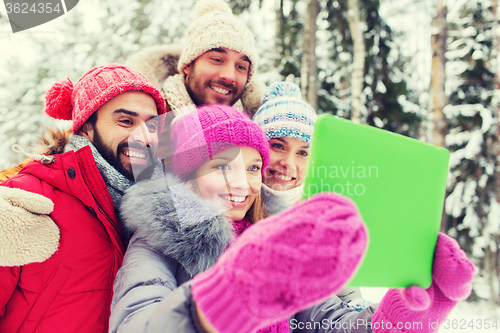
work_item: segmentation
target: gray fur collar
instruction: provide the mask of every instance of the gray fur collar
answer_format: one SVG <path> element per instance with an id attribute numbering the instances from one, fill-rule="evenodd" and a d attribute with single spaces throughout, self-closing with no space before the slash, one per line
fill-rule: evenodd
<path id="1" fill-rule="evenodd" d="M 132 233 L 136 232 L 154 250 L 177 261 L 185 268 L 189 275 L 193 276 L 211 267 L 234 239 L 232 223 L 227 219 L 218 215 L 211 203 L 201 198 L 170 173 L 165 176 L 142 182 L 137 183 L 129 188 L 123 197 L 120 209 L 120 215 L 125 225 Z M 268 214 L 276 213 L 285 209 L 285 205 L 272 196 L 266 195 L 263 198 L 265 210 Z"/>
<path id="2" fill-rule="evenodd" d="M 180 45 L 171 44 L 169 45 L 158 45 L 145 48 L 130 57 L 126 62 L 127 65 L 146 76 L 159 91 L 163 89 L 164 83 L 167 78 L 178 73 L 177 64 L 181 53 L 184 47 Z M 252 118 L 260 106 L 262 96 L 266 88 L 265 84 L 254 75 L 251 81 L 246 87 L 242 96 L 241 101 L 246 112 Z"/>

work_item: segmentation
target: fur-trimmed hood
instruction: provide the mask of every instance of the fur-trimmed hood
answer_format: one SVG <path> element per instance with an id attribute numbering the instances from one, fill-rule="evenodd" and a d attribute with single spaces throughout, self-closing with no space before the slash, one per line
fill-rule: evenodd
<path id="1" fill-rule="evenodd" d="M 32 146 L 32 152 L 36 154 L 40 154 L 53 155 L 62 154 L 71 134 L 71 130 L 64 130 L 54 127 L 46 127 L 37 143 Z"/>
<path id="2" fill-rule="evenodd" d="M 200 197 L 173 175 L 167 174 L 166 176 L 135 184 L 124 195 L 120 209 L 120 215 L 126 227 L 135 232 L 154 250 L 177 261 L 185 268 L 189 275 L 193 276 L 211 267 L 234 239 L 232 223 L 226 218 L 219 215 L 212 203 Z M 269 215 L 286 209 L 285 205 L 272 196 L 263 196 L 265 210 Z"/>
<path id="3" fill-rule="evenodd" d="M 145 48 L 132 56 L 126 61 L 126 65 L 146 76 L 153 84 L 156 87 L 161 91 L 163 88 L 165 81 L 168 77 L 179 73 L 177 69 L 177 63 L 184 47 L 180 45 L 173 44 L 169 45 L 158 45 Z M 250 83 L 245 88 L 241 100 L 244 108 L 248 115 L 252 118 L 260 106 L 262 96 L 266 88 L 265 84 L 253 75 Z"/>

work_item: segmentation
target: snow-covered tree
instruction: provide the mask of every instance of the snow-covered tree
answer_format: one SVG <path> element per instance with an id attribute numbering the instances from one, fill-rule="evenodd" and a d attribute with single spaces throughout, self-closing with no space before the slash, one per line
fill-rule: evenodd
<path id="1" fill-rule="evenodd" d="M 365 45 L 364 58 L 361 81 L 362 93 L 357 97 L 362 103 L 363 115 L 361 122 L 413 137 L 417 137 L 422 108 L 418 104 L 418 93 L 412 93 L 405 82 L 412 74 L 408 65 L 409 58 L 401 54 L 398 43 L 398 38 L 404 38 L 393 31 L 379 14 L 380 0 L 359 0 L 359 22 L 353 22 L 353 28 L 358 28 Z M 348 118 L 352 117 L 352 78 L 354 58 L 354 45 L 348 20 L 348 0 L 319 0 L 319 11 L 317 22 L 316 44 L 318 112 L 326 112 Z M 304 31 L 307 2 L 295 0 L 280 0 L 275 2 L 276 19 L 275 44 L 274 61 L 267 61 L 277 66 L 276 71 L 282 79 L 293 80 L 299 85 L 302 74 L 303 50 L 301 35 Z"/>
<path id="2" fill-rule="evenodd" d="M 184 35 L 188 24 L 195 18 L 192 8 L 195 3 L 136 0 L 125 2 L 114 0 L 102 2 L 90 0 L 80 2 L 71 12 L 48 24 L 53 33 L 37 33 L 18 35 L 5 34 L 0 36 L 0 42 L 3 46 L 11 44 L 26 44 L 25 48 L 19 52 L 23 53 L 28 49 L 30 57 L 24 54 L 14 54 L 2 58 L 5 62 L 0 71 L 3 75 L 0 84 L 0 148 L 2 155 L 0 162 L 0 169 L 8 168 L 20 162 L 24 157 L 13 153 L 10 148 L 15 142 L 26 148 L 37 139 L 42 123 L 50 122 L 48 117 L 44 115 L 44 95 L 54 82 L 70 77 L 74 83 L 88 70 L 94 66 L 115 62 L 123 63 L 129 56 L 143 47 L 163 43 L 180 42 Z"/>
<path id="3" fill-rule="evenodd" d="M 448 233 L 458 238 L 462 246 L 474 259 L 480 270 L 471 299 L 483 298 L 488 299 L 493 303 L 499 303 L 499 274 L 500 260 L 499 256 L 500 234 L 500 206 L 497 201 L 499 195 L 495 185 L 495 163 L 499 157 L 494 155 L 492 147 L 495 140 L 496 126 L 494 122 L 494 114 L 499 104 L 499 97 L 494 78 L 497 66 L 494 50 L 494 36 L 499 32 L 492 30 L 494 19 L 491 0 L 458 0 L 449 6 L 448 19 L 448 44 L 446 73 L 447 75 L 446 88 L 450 103 L 442 110 L 448 119 L 449 133 L 446 137 L 446 144 L 451 151 L 450 170 L 448 178 L 448 195 L 446 201 L 447 225 Z"/>

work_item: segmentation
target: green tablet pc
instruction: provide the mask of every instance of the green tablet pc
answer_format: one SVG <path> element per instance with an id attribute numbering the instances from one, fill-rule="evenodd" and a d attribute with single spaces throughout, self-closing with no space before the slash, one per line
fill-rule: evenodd
<path id="1" fill-rule="evenodd" d="M 370 240 L 367 253 L 361 265 L 348 286 L 367 286 L 397 288 L 415 285 L 425 288 L 430 286 L 432 279 L 432 261 L 443 209 L 448 168 L 449 154 L 448 150 L 370 126 L 357 124 L 342 118 L 330 115 L 321 115 L 317 120 L 310 149 L 303 199 L 308 198 L 319 192 L 335 192 L 351 198 L 357 205 L 361 215 L 368 228 Z"/>

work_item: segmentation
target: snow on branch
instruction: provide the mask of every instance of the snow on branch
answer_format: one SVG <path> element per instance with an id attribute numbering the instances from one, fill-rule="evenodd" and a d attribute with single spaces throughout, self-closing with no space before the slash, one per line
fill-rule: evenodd
<path id="1" fill-rule="evenodd" d="M 486 132 L 490 129 L 493 124 L 494 120 L 492 115 L 492 111 L 486 108 L 481 104 L 476 104 L 454 105 L 446 105 L 443 110 L 443 112 L 448 119 L 454 118 L 460 115 L 466 117 L 472 117 L 479 113 L 482 119 L 482 124 L 481 129 L 482 133 Z"/>
<path id="2" fill-rule="evenodd" d="M 483 134 L 480 129 L 470 134 L 470 138 L 465 148 L 459 149 L 451 153 L 450 156 L 449 167 L 453 168 L 460 164 L 462 159 L 475 159 L 477 155 L 481 152 L 481 146 L 483 142 Z M 446 139 L 448 143 L 448 139 L 446 138 Z"/>

